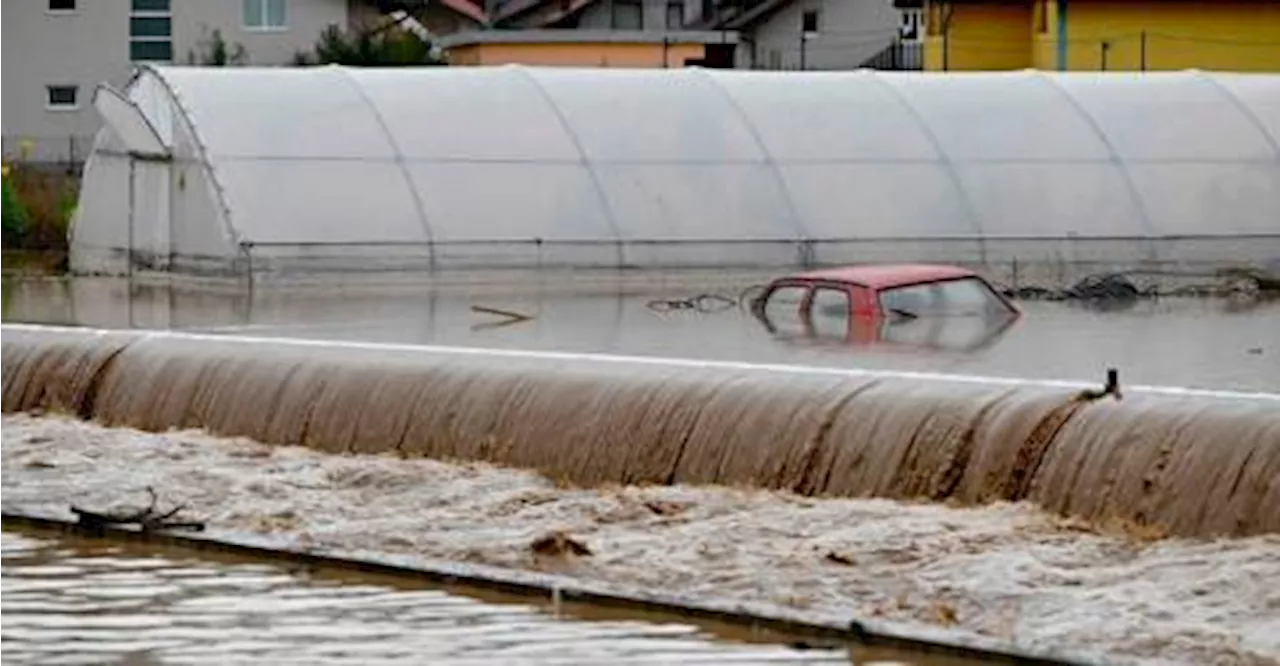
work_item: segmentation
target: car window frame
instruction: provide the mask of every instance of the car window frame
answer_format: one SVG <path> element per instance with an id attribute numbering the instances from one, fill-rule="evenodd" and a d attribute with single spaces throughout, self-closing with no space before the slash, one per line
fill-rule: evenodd
<path id="1" fill-rule="evenodd" d="M 804 290 L 798 307 L 795 313 L 796 321 L 800 323 L 802 328 L 807 328 L 808 307 L 812 296 L 813 286 L 813 281 L 801 278 L 782 278 L 771 283 L 758 300 L 755 308 L 757 316 L 764 322 L 771 332 L 777 332 L 777 323 L 771 320 L 768 315 L 768 301 L 778 291 L 785 288 L 799 287 Z"/>
<path id="2" fill-rule="evenodd" d="M 855 285 L 844 281 L 822 280 L 813 280 L 810 284 L 803 306 L 803 318 L 812 337 L 831 337 L 829 336 L 818 336 L 812 311 L 813 301 L 819 289 L 829 290 L 843 293 L 848 303 L 848 311 L 844 318 L 844 335 L 841 339 L 846 340 L 852 335 L 857 304 L 854 291 Z"/>
<path id="3" fill-rule="evenodd" d="M 974 280 L 983 286 L 991 296 L 1004 307 L 1006 315 L 1016 317 L 1021 313 L 1006 297 L 997 290 L 982 276 L 974 274 L 936 279 L 920 280 L 876 289 L 874 295 L 877 312 L 883 317 L 889 317 L 891 313 L 885 310 L 882 299 L 885 292 L 922 285 L 933 284 L 941 284 L 965 280 Z"/>

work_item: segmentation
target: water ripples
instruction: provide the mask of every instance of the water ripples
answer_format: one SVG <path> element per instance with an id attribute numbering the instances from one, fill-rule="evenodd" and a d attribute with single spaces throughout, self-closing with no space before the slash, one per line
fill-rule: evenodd
<path id="1" fill-rule="evenodd" d="M 591 621 L 560 617 L 534 605 L 489 602 L 435 589 L 415 589 L 321 577 L 277 566 L 185 557 L 138 557 L 123 547 L 40 538 L 5 531 L 2 540 L 3 652 L 10 663 L 70 664 L 113 663 L 372 663 L 492 664 L 645 663 L 850 663 L 850 653 L 837 649 L 800 649 L 777 644 L 738 642 L 717 638 L 697 626 L 634 620 Z"/>

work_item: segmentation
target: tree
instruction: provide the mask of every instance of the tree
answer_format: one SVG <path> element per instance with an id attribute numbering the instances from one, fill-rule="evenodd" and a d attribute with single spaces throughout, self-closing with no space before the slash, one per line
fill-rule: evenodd
<path id="1" fill-rule="evenodd" d="M 392 21 L 374 29 L 345 34 L 336 26 L 330 26 L 322 34 L 311 55 L 302 51 L 295 55 L 294 64 L 301 66 L 324 64 L 333 64 L 370 67 L 377 66 L 432 66 L 445 64 L 437 55 L 432 44 L 409 31 L 399 28 L 399 21 Z"/>
<path id="2" fill-rule="evenodd" d="M 195 65 L 224 67 L 229 66 L 239 66 L 247 64 L 247 54 L 243 45 L 239 43 L 228 45 L 219 29 L 214 29 L 208 38 L 199 42 L 200 53 L 198 54 L 193 50 L 188 51 L 188 64 Z"/>

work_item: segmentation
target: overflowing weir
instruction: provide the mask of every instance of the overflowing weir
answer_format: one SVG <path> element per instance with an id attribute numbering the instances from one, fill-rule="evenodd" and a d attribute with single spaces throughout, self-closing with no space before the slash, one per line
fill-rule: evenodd
<path id="1" fill-rule="evenodd" d="M 156 431 L 190 427 L 277 444 L 299 444 L 334 453 L 355 452 L 477 460 L 535 469 L 576 484 L 729 484 L 788 490 L 812 496 L 870 496 L 973 503 L 1027 499 L 1054 511 L 1095 521 L 1120 521 L 1187 536 L 1244 535 L 1280 531 L 1280 395 L 1134 387 L 1120 399 L 1083 397 L 1080 386 L 1063 383 L 593 355 L 194 335 L 178 333 L 4 325 L 3 330 L 3 411 L 63 410 L 104 423 Z"/>

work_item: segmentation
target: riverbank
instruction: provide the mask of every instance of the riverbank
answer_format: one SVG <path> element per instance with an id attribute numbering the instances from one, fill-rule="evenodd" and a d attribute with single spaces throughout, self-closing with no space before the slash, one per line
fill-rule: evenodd
<path id="1" fill-rule="evenodd" d="M 541 571 L 633 589 L 677 591 L 688 596 L 760 603 L 841 617 L 858 616 L 931 626 L 1007 642 L 1014 647 L 1040 652 L 1059 649 L 1116 663 L 1273 663 L 1280 655 L 1280 596 L 1265 582 L 1280 579 L 1280 537 L 1271 535 L 1231 541 L 1144 540 L 1056 518 L 1025 504 L 1001 504 L 975 509 L 875 500 L 818 500 L 781 493 L 722 488 L 626 487 L 586 490 L 559 487 L 536 474 L 475 463 L 449 463 L 378 456 L 329 456 L 309 450 L 214 438 L 192 432 L 149 434 L 56 418 L 6 415 L 3 420 L 4 505 L 65 513 L 69 504 L 98 509 L 146 504 L 145 486 L 154 487 L 164 503 L 188 503 L 187 515 L 207 521 L 211 533 L 266 535 L 282 545 L 351 553 L 377 552 Z M 544 537 L 559 533 L 568 539 L 547 547 Z M 574 555 L 570 541 L 589 552 Z"/>

